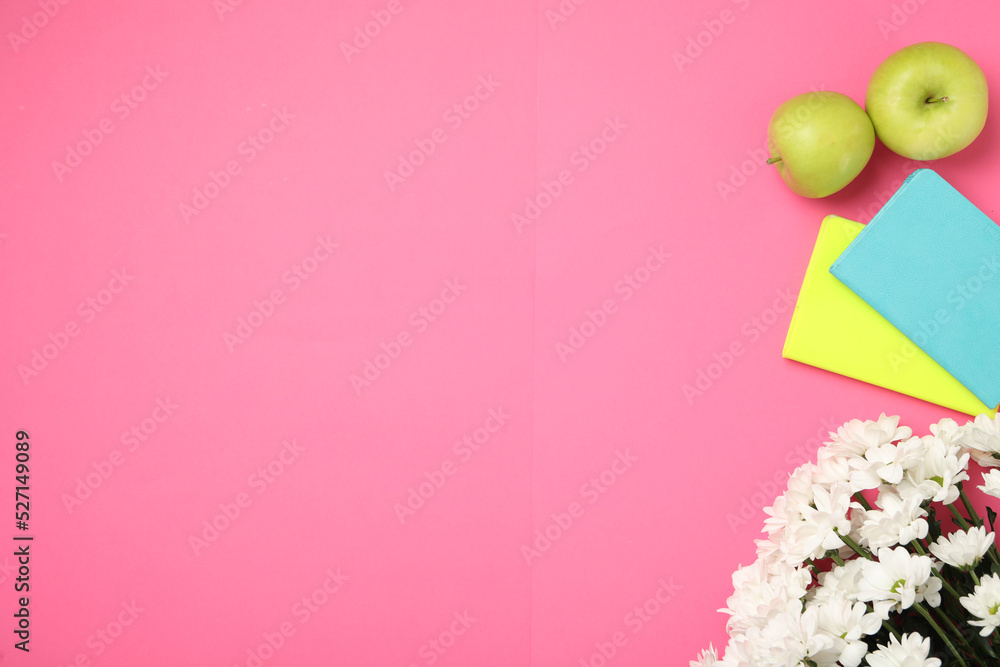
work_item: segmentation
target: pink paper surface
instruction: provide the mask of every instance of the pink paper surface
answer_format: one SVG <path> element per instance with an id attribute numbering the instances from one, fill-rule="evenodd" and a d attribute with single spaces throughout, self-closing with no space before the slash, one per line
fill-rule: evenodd
<path id="1" fill-rule="evenodd" d="M 892 51 L 920 40 L 951 42 L 976 58 L 991 82 L 1000 81 L 999 8 L 982 3 L 636 2 L 289 2 L 217 1 L 132 3 L 19 0 L 3 4 L 0 263 L 3 288 L 2 484 L 9 511 L 0 566 L 0 604 L 5 620 L 0 662 L 13 665 L 474 666 L 684 665 L 710 643 L 725 645 L 724 606 L 734 568 L 751 561 L 764 512 L 790 471 L 811 456 L 827 431 L 850 419 L 897 413 L 917 431 L 953 412 L 780 358 L 791 310 L 821 219 L 828 213 L 866 222 L 916 165 L 879 146 L 865 172 L 844 191 L 821 201 L 798 198 L 762 162 L 767 121 L 779 102 L 810 89 L 837 90 L 861 102 L 870 72 Z M 993 118 L 973 146 L 932 166 L 990 216 L 997 210 L 998 130 Z M 14 525 L 18 431 L 30 441 L 29 529 Z M 15 611 L 30 597 L 30 653 L 15 649 Z M 16 548 L 30 543 L 30 592 L 19 594 Z"/>

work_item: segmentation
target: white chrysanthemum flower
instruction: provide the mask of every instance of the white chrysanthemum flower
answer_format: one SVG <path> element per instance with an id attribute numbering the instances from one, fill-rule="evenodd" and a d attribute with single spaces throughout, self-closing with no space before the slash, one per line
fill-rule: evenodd
<path id="1" fill-rule="evenodd" d="M 827 450 L 821 450 L 817 459 L 815 477 L 816 481 L 821 484 L 830 485 L 836 482 L 849 482 L 851 477 L 852 469 L 850 465 L 850 458 L 846 456 L 836 455 Z"/>
<path id="2" fill-rule="evenodd" d="M 815 465 L 808 461 L 795 470 L 789 478 L 786 491 L 775 499 L 772 505 L 763 509 L 767 515 L 762 532 L 767 533 L 767 541 L 758 542 L 758 557 L 779 560 L 790 560 L 780 552 L 784 545 L 789 526 L 800 521 L 803 508 L 810 507 L 814 502 L 813 490 L 818 486 L 814 481 Z"/>
<path id="3" fill-rule="evenodd" d="M 897 612 L 911 607 L 914 603 L 925 601 L 932 607 L 940 605 L 941 580 L 931 574 L 933 563 L 931 557 L 912 554 L 901 546 L 895 548 L 884 547 L 877 550 L 877 561 L 864 561 L 863 576 L 857 598 L 862 601 L 871 602 L 882 619 L 888 619 L 890 612 Z"/>
<path id="4" fill-rule="evenodd" d="M 944 418 L 937 423 L 930 425 L 930 430 L 933 435 L 938 438 L 947 445 L 958 445 L 963 435 L 962 429 L 952 418 Z"/>
<path id="5" fill-rule="evenodd" d="M 758 539 L 754 540 L 756 548 L 756 552 L 757 560 L 770 564 L 779 562 L 783 555 L 781 551 L 780 543 L 776 541 L 778 538 L 773 539 L 769 537 L 768 538 Z"/>
<path id="6" fill-rule="evenodd" d="M 986 531 L 985 527 L 973 527 L 966 531 L 956 531 L 948 536 L 942 536 L 928 547 L 930 552 L 939 560 L 953 567 L 965 570 L 970 570 L 976 567 L 985 554 L 994 543 L 995 533 Z"/>
<path id="7" fill-rule="evenodd" d="M 718 653 L 711 643 L 708 649 L 703 650 L 699 655 L 698 659 L 689 661 L 689 667 L 716 667 L 722 664 L 718 657 Z"/>
<path id="8" fill-rule="evenodd" d="M 878 649 L 867 656 L 867 662 L 870 667 L 940 667 L 941 663 L 940 659 L 928 657 L 931 649 L 930 639 L 922 636 L 918 633 L 908 633 L 903 635 L 901 640 L 897 640 L 895 636 L 890 635 L 888 645 L 879 645 Z"/>
<path id="9" fill-rule="evenodd" d="M 778 563 L 768 563 L 759 560 L 751 565 L 739 568 L 732 576 L 734 592 L 727 600 L 727 607 L 718 611 L 731 615 L 726 625 L 732 635 L 744 633 L 750 628 L 763 628 L 772 617 L 783 612 L 790 607 L 801 609 L 802 602 L 812 578 L 811 572 L 805 568 L 798 569 Z"/>
<path id="10" fill-rule="evenodd" d="M 736 635 L 732 635 L 726 649 L 722 663 L 723 667 L 757 667 L 762 664 L 763 656 L 761 652 L 766 650 L 760 639 L 761 628 L 752 628 L 745 633 Z"/>
<path id="11" fill-rule="evenodd" d="M 818 483 L 815 478 L 818 469 L 815 463 L 807 462 L 795 469 L 789 477 L 786 490 L 783 495 L 786 505 L 786 511 L 790 514 L 796 514 L 799 507 L 811 505 L 813 499 L 813 492 Z"/>
<path id="12" fill-rule="evenodd" d="M 762 509 L 767 516 L 762 529 L 767 535 L 766 540 L 757 540 L 757 557 L 776 561 L 787 560 L 784 553 L 783 548 L 790 525 L 800 520 L 800 508 L 807 505 L 800 503 L 800 494 L 796 494 L 789 505 L 789 495 L 778 496 L 771 506 Z"/>
<path id="13" fill-rule="evenodd" d="M 905 476 L 898 485 L 899 493 L 905 497 L 916 496 L 923 500 L 951 504 L 960 497 L 959 483 L 969 479 L 967 472 L 970 456 L 968 452 L 963 452 L 960 446 L 951 442 L 956 438 L 949 429 L 939 428 L 937 432 L 945 434 L 945 438 L 936 435 L 922 437 L 924 448 L 923 454 L 914 464 L 907 468 Z"/>
<path id="14" fill-rule="evenodd" d="M 976 487 L 984 493 L 993 497 L 1000 498 L 1000 470 L 993 469 L 988 472 L 983 474 L 984 485 Z"/>
<path id="15" fill-rule="evenodd" d="M 771 506 L 764 507 L 763 510 L 767 517 L 764 521 L 764 526 L 761 531 L 767 533 L 770 538 L 776 533 L 781 533 L 785 529 L 789 522 L 790 518 L 787 510 L 788 506 L 788 500 L 784 494 L 776 498 Z"/>
<path id="16" fill-rule="evenodd" d="M 1000 467 L 1000 412 L 992 420 L 985 414 L 978 415 L 975 420 L 966 424 L 962 429 L 962 434 L 960 440 L 961 445 L 969 451 L 976 462 L 985 467 Z"/>
<path id="17" fill-rule="evenodd" d="M 851 483 L 854 491 L 874 489 L 885 483 L 896 485 L 901 481 L 906 470 L 919 462 L 924 452 L 924 444 L 920 437 L 911 437 L 896 444 L 885 444 L 869 448 L 862 457 L 853 458 L 850 462 L 852 467 Z"/>
<path id="18" fill-rule="evenodd" d="M 975 586 L 973 594 L 960 598 L 960 603 L 977 619 L 968 621 L 969 625 L 981 627 L 980 635 L 985 637 L 991 634 L 1000 624 L 1000 576 L 992 573 L 981 578 L 980 583 Z"/>
<path id="19" fill-rule="evenodd" d="M 801 601 L 805 596 L 813 580 L 813 573 L 809 567 L 795 567 L 777 563 L 767 564 L 768 579 L 771 583 L 779 586 L 786 590 L 790 599 Z"/>
<path id="20" fill-rule="evenodd" d="M 831 442 L 821 451 L 823 455 L 830 454 L 849 458 L 862 457 L 869 448 L 881 446 L 902 439 L 909 438 L 912 434 L 912 430 L 908 427 L 898 427 L 899 416 L 887 417 L 883 412 L 877 421 L 863 421 L 855 419 L 846 423 L 838 429 Z"/>
<path id="21" fill-rule="evenodd" d="M 838 592 L 824 602 L 816 605 L 819 631 L 831 637 L 834 643 L 828 650 L 815 655 L 814 660 L 817 664 L 830 665 L 838 663 L 844 667 L 857 667 L 868 650 L 867 644 L 862 637 L 878 633 L 882 626 L 882 621 L 877 614 L 868 612 L 867 605 L 861 602 L 853 602 L 842 592 Z"/>
<path id="22" fill-rule="evenodd" d="M 873 549 L 909 543 L 913 540 L 926 537 L 929 527 L 926 519 L 927 513 L 922 507 L 920 498 L 915 496 L 903 499 L 889 487 L 885 487 L 878 496 L 876 503 L 880 510 L 870 510 L 865 513 L 865 520 L 860 530 L 862 539 Z"/>
<path id="23" fill-rule="evenodd" d="M 816 607 L 804 610 L 798 609 L 791 609 L 774 617 L 761 632 L 761 640 L 767 649 L 767 661 L 760 664 L 775 665 L 798 665 L 814 659 L 830 650 L 834 644 L 832 637 L 820 631 L 818 613 Z"/>
<path id="24" fill-rule="evenodd" d="M 836 483 L 827 488 L 815 485 L 812 505 L 801 508 L 801 517 L 797 522 L 789 526 L 782 548 L 792 565 L 800 564 L 807 559 L 818 559 L 823 557 L 827 551 L 842 548 L 844 543 L 837 533 L 848 534 L 851 528 L 851 524 L 848 514 L 851 504 L 851 493 L 849 487 L 842 483 Z"/>
<path id="25" fill-rule="evenodd" d="M 810 589 L 807 599 L 813 604 L 821 604 L 835 598 L 841 594 L 851 602 L 856 602 L 863 578 L 863 568 L 866 561 L 860 557 L 846 561 L 844 565 L 835 565 L 831 570 L 818 574 L 818 585 Z"/>

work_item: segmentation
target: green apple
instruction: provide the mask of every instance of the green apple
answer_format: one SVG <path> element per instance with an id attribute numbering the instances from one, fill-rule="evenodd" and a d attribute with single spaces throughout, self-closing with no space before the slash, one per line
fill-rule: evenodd
<path id="1" fill-rule="evenodd" d="M 921 42 L 897 50 L 876 68 L 867 87 L 865 105 L 879 139 L 891 150 L 907 158 L 919 160 L 933 160 L 949 156 L 968 146 L 980 133 L 986 121 L 988 106 L 986 79 L 981 69 L 972 58 L 956 47 L 938 42 Z"/>
<path id="2" fill-rule="evenodd" d="M 769 164 L 776 164 L 779 175 L 793 191 L 800 195 L 813 198 L 824 197 L 840 190 L 855 178 L 869 161 L 874 149 L 875 135 L 871 121 L 863 109 L 848 96 L 831 91 L 816 91 L 798 95 L 781 104 L 772 115 L 768 128 Z"/>

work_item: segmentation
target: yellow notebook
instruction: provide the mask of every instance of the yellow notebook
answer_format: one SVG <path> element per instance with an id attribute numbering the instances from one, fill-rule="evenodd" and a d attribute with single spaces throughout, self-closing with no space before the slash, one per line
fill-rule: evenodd
<path id="1" fill-rule="evenodd" d="M 791 320 L 783 351 L 783 357 L 882 387 L 970 415 L 996 415 L 996 409 L 987 406 L 852 291 L 829 273 L 829 268 L 865 226 L 859 223 L 832 215 L 823 220 Z"/>

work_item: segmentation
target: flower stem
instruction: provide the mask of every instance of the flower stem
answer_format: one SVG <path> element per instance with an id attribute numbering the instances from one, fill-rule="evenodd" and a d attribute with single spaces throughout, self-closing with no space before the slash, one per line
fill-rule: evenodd
<path id="1" fill-rule="evenodd" d="M 966 663 L 947 635 L 921 603 L 914 603 L 913 607 L 917 610 L 939 635 L 961 666 L 968 667 Z"/>
<path id="2" fill-rule="evenodd" d="M 932 569 L 932 573 L 939 578 L 942 583 L 943 587 L 952 595 L 953 595 L 957 601 L 961 596 L 959 592 L 954 588 L 940 572 L 933 568 Z M 973 574 L 974 578 L 975 576 L 974 572 Z"/>
<path id="3" fill-rule="evenodd" d="M 1000 566 L 1000 556 L 998 556 L 998 551 L 995 543 L 989 548 L 988 552 L 991 558 L 997 566 Z"/>
<path id="4" fill-rule="evenodd" d="M 967 530 L 971 527 L 967 520 L 960 514 L 953 504 L 949 504 L 948 507 L 955 519 L 958 523 L 963 529 Z"/>
<path id="5" fill-rule="evenodd" d="M 975 655 L 975 650 L 969 643 L 961 631 L 940 607 L 934 607 L 933 610 L 950 628 L 955 634 L 970 654 Z"/>
<path id="6" fill-rule="evenodd" d="M 871 506 L 867 500 L 861 492 L 857 490 L 853 496 L 858 503 L 867 511 L 871 511 Z"/>
<path id="7" fill-rule="evenodd" d="M 838 535 L 844 543 L 859 555 L 869 560 L 874 560 L 874 556 L 870 553 L 862 547 L 855 541 L 847 535 L 841 533 L 834 527 L 834 533 Z"/>
<path id="8" fill-rule="evenodd" d="M 971 519 L 976 525 L 981 527 L 983 523 L 981 519 L 976 512 L 964 489 L 960 482 L 958 486 L 960 493 L 960 497 Z"/>

